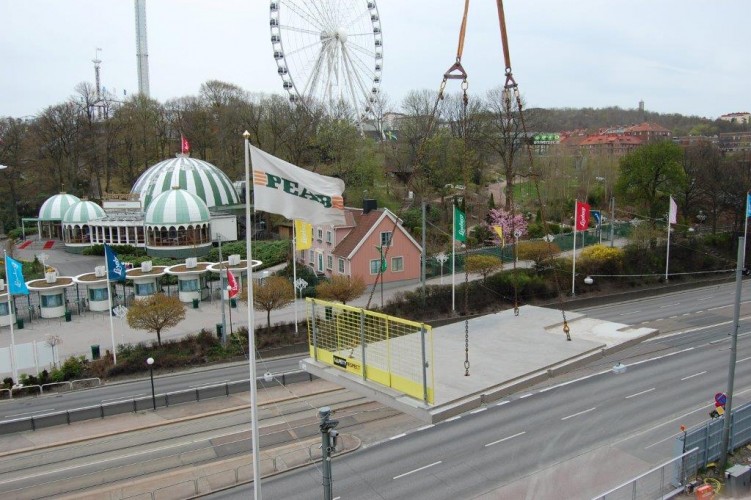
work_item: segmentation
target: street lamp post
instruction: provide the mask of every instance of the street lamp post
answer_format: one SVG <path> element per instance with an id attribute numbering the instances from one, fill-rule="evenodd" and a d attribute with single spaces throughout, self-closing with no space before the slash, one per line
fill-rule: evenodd
<path id="1" fill-rule="evenodd" d="M 153 410 L 156 411 L 155 389 L 154 386 L 153 370 L 154 358 L 150 357 L 146 360 L 147 365 L 149 366 L 150 372 L 151 387 L 152 397 Z"/>

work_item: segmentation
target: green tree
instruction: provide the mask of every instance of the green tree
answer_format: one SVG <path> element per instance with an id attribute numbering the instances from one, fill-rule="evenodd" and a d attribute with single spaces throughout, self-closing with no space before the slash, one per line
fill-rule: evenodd
<path id="1" fill-rule="evenodd" d="M 488 275 L 502 268 L 502 259 L 492 255 L 476 254 L 478 255 L 468 255 L 465 261 L 465 268 L 468 273 L 478 273 L 482 275 L 484 281 L 487 279 Z"/>
<path id="2" fill-rule="evenodd" d="M 667 141 L 641 146 L 621 159 L 620 166 L 620 173 L 616 186 L 617 191 L 629 201 L 639 204 L 647 213 L 654 228 L 658 218 L 667 211 L 668 197 L 672 194 L 677 194 L 681 192 L 686 181 L 685 171 L 682 166 L 683 153 L 679 145 Z"/>
<path id="3" fill-rule="evenodd" d="M 159 347 L 161 345 L 161 331 L 178 325 L 185 317 L 185 308 L 177 296 L 168 296 L 162 293 L 158 293 L 145 299 L 133 301 L 129 309 L 126 317 L 128 324 L 131 328 L 143 330 L 156 333 Z"/>
<path id="4" fill-rule="evenodd" d="M 342 302 L 344 304 L 360 296 L 366 290 L 366 285 L 361 277 L 352 278 L 348 276 L 338 275 L 332 277 L 330 281 L 319 284 L 316 289 L 316 293 L 317 297 L 327 300 L 333 300 Z"/>
<path id="5" fill-rule="evenodd" d="M 526 241 L 519 242 L 517 250 L 517 255 L 520 260 L 529 260 L 533 261 L 535 268 L 539 271 L 547 265 L 551 259 L 560 253 L 560 248 L 555 244 L 540 240 Z"/>
<path id="6" fill-rule="evenodd" d="M 294 301 L 294 289 L 292 284 L 288 279 L 277 276 L 271 276 L 254 285 L 253 290 L 253 307 L 257 310 L 263 310 L 267 312 L 267 329 L 271 329 L 270 317 L 271 311 L 285 306 Z M 247 302 L 247 292 L 243 292 L 242 299 Z"/>

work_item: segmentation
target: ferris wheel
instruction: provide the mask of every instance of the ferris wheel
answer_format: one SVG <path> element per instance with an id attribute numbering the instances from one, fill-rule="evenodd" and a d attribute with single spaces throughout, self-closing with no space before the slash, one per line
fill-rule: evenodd
<path id="1" fill-rule="evenodd" d="M 373 114 L 374 105 L 378 101 L 383 61 L 383 44 L 380 19 L 375 0 L 271 0 L 270 5 L 270 23 L 273 54 L 283 86 L 292 102 L 299 102 L 306 106 L 321 105 L 329 109 L 346 105 L 359 123 Z"/>

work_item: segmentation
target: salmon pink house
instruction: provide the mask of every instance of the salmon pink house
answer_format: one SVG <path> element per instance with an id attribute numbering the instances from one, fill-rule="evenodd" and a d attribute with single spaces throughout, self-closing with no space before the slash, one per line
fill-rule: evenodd
<path id="1" fill-rule="evenodd" d="M 298 252 L 298 259 L 306 263 L 318 273 L 329 277 L 340 275 L 362 278 L 367 285 L 375 283 L 381 268 L 381 257 L 378 247 L 382 247 L 387 267 L 383 273 L 383 283 L 406 282 L 419 280 L 422 247 L 402 226 L 401 221 L 394 213 L 387 209 L 378 209 L 375 200 L 364 200 L 364 209 L 345 208 L 345 223 L 341 225 L 327 225 L 313 226 L 312 248 Z"/>

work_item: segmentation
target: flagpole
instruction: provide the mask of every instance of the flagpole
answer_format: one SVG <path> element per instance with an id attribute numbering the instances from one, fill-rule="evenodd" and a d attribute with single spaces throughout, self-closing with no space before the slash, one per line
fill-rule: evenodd
<path id="1" fill-rule="evenodd" d="M 297 291 L 297 286 L 296 263 L 296 237 L 297 239 L 296 230 L 296 224 L 293 219 L 293 233 L 292 244 L 293 276 L 294 298 L 294 306 L 295 328 L 295 332 L 296 336 L 299 333 L 298 328 L 298 314 Z"/>
<path id="2" fill-rule="evenodd" d="M 109 321 L 110 325 L 111 339 L 113 350 L 113 364 L 117 365 L 115 337 L 114 335 L 113 312 L 113 307 L 112 302 L 110 281 L 109 272 L 109 260 L 107 256 L 106 246 L 105 248 L 105 259 L 106 275 L 107 283 L 108 299 Z"/>
<path id="3" fill-rule="evenodd" d="M 13 382 L 14 384 L 18 384 L 18 376 L 16 362 L 16 360 L 14 330 L 14 307 L 13 296 L 10 289 L 10 281 L 8 271 L 9 266 L 8 261 L 7 251 L 4 249 L 5 278 L 6 282 L 6 286 L 8 289 L 8 304 L 10 320 L 11 346 L 11 363 Z"/>
<path id="4" fill-rule="evenodd" d="M 744 222 L 744 245 L 742 259 L 742 265 L 745 270 L 745 255 L 746 251 L 745 242 L 747 241 L 748 219 L 750 214 L 749 211 L 751 208 L 750 204 L 751 202 L 751 193 L 747 193 L 747 202 L 745 215 Z"/>
<path id="5" fill-rule="evenodd" d="M 456 223 L 456 208 L 455 203 L 452 207 L 452 285 L 451 292 L 452 308 L 452 312 L 455 312 L 455 269 L 456 231 L 455 227 Z"/>
<path id="6" fill-rule="evenodd" d="M 246 130 L 243 134 L 245 149 L 245 180 L 246 240 L 248 295 L 248 306 L 247 310 L 250 382 L 251 402 L 251 420 L 254 485 L 254 499 L 262 500 L 261 487 L 260 455 L 257 404 L 256 370 L 255 353 L 255 332 L 253 296 L 252 261 L 252 255 L 250 197 L 250 176 L 249 141 L 250 133 Z"/>
<path id="7" fill-rule="evenodd" d="M 666 259 L 665 280 L 668 281 L 669 258 L 670 242 L 671 225 L 670 220 L 670 215 L 668 216 L 667 233 L 667 238 Z"/>
<path id="8" fill-rule="evenodd" d="M 572 278 L 572 282 L 571 295 L 574 296 L 575 294 L 575 280 L 576 258 L 576 251 L 577 229 L 578 205 L 578 199 L 575 202 L 575 212 L 573 238 L 573 255 Z"/>

